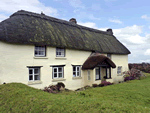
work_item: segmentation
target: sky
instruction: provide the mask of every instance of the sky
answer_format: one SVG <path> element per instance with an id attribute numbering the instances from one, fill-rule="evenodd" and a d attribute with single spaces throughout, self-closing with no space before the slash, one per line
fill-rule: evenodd
<path id="1" fill-rule="evenodd" d="M 130 63 L 140 63 L 145 62 L 150 63 L 150 9 L 150 5 L 149 7 L 150 1 L 148 0 L 0 0 L 0 22 L 8 18 L 12 14 L 18 11 L 19 10 L 24 10 L 33 12 L 37 13 L 41 13 L 41 11 L 46 15 L 65 20 L 67 20 L 67 21 L 71 18 L 76 18 L 78 24 L 96 29 L 102 30 L 105 31 L 109 28 L 113 29 L 114 36 L 130 50 L 131 54 L 129 54 L 128 61 Z"/>

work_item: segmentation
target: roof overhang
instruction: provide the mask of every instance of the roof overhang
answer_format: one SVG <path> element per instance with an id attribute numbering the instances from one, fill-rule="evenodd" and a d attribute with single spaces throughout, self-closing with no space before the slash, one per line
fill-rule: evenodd
<path id="1" fill-rule="evenodd" d="M 109 67 L 116 68 L 116 66 L 114 62 L 110 59 L 107 57 L 103 55 L 97 54 L 93 54 L 95 55 L 92 55 L 89 57 L 88 58 L 84 63 L 82 67 L 82 70 L 93 69 L 98 66 L 103 66 L 106 67 L 104 66 Z"/>

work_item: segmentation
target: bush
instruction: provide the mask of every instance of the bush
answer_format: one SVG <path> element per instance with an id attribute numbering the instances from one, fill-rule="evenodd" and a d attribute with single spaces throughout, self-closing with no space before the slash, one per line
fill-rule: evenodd
<path id="1" fill-rule="evenodd" d="M 109 85 L 112 85 L 112 83 L 106 81 L 102 81 L 101 84 L 98 85 L 101 87 Z"/>
<path id="2" fill-rule="evenodd" d="M 103 84 L 99 84 L 99 87 L 103 87 L 105 85 Z"/>
<path id="3" fill-rule="evenodd" d="M 128 76 L 128 77 L 133 77 L 132 79 L 134 78 L 138 78 L 143 75 L 142 74 L 141 71 L 133 68 L 130 71 L 123 72 L 124 76 L 125 79 Z M 129 75 L 129 76 L 128 75 Z"/>
<path id="4" fill-rule="evenodd" d="M 134 80 L 135 78 L 131 76 L 127 77 L 125 77 L 124 80 L 125 82 L 130 80 Z"/>
<path id="5" fill-rule="evenodd" d="M 43 91 L 50 93 L 58 93 L 60 91 L 61 87 L 65 88 L 65 85 L 63 83 L 59 82 L 59 83 L 56 84 L 58 85 L 51 85 L 50 87 L 50 84 L 47 88 L 46 86 Z"/>
<path id="6" fill-rule="evenodd" d="M 93 87 L 98 87 L 98 85 L 96 84 L 92 84 Z"/>

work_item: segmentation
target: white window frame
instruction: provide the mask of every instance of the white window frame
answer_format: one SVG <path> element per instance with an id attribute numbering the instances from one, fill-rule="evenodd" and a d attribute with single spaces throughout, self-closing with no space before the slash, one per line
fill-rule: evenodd
<path id="1" fill-rule="evenodd" d="M 97 67 L 95 68 L 95 80 L 101 80 L 101 67 Z M 97 68 L 99 70 L 99 74 L 98 75 L 96 73 Z M 99 75 L 100 74 L 100 75 Z M 98 79 L 97 79 L 98 78 Z"/>
<path id="2" fill-rule="evenodd" d="M 46 46 L 35 46 L 34 55 L 37 57 L 42 57 L 46 56 Z M 35 54 L 36 51 L 38 54 Z M 43 54 L 40 54 L 41 51 Z"/>
<path id="3" fill-rule="evenodd" d="M 64 78 L 64 67 L 52 67 L 53 69 L 53 79 L 58 78 Z M 59 70 L 58 68 L 61 68 L 62 70 L 62 72 L 58 72 Z M 59 73 L 62 73 L 62 77 L 59 77 Z M 57 74 L 57 77 L 54 77 L 54 74 L 56 73 Z M 57 71 L 57 72 L 55 72 L 54 73 L 54 69 L 58 70 Z"/>
<path id="4" fill-rule="evenodd" d="M 63 48 L 56 48 L 56 57 L 65 57 L 65 49 Z"/>
<path id="5" fill-rule="evenodd" d="M 33 68 L 29 68 L 29 81 L 38 81 L 36 80 L 35 80 L 35 76 L 37 76 L 38 74 L 39 78 L 40 81 L 40 68 Z M 34 74 L 36 73 L 34 73 L 35 69 L 38 69 L 38 73 Z M 30 76 L 32 76 L 33 80 L 30 80 Z M 30 70 L 32 70 L 32 74 L 30 74 Z"/>
<path id="6" fill-rule="evenodd" d="M 73 70 L 73 73 L 76 73 L 74 74 L 76 75 L 73 74 L 73 78 L 74 77 L 81 77 L 81 70 L 80 66 L 75 66 L 72 67 L 74 68 L 75 67 L 75 71 Z M 78 72 L 79 74 L 80 75 L 77 74 Z M 79 67 L 79 72 L 78 70 Z"/>
<path id="7" fill-rule="evenodd" d="M 122 66 L 118 66 L 117 69 L 117 73 L 119 76 L 122 72 Z"/>

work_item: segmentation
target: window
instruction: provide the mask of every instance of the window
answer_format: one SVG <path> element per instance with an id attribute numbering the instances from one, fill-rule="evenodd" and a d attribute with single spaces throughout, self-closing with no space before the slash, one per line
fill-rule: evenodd
<path id="1" fill-rule="evenodd" d="M 117 70 L 117 74 L 121 74 L 121 72 L 122 66 L 118 66 Z"/>
<path id="2" fill-rule="evenodd" d="M 88 75 L 88 80 L 90 80 L 90 70 L 87 71 Z"/>
<path id="3" fill-rule="evenodd" d="M 35 46 L 35 56 L 46 56 L 46 47 L 44 46 Z"/>
<path id="4" fill-rule="evenodd" d="M 61 67 L 53 67 L 53 78 L 63 78 L 64 77 L 63 73 L 63 69 L 65 68 Z"/>
<path id="5" fill-rule="evenodd" d="M 29 68 L 29 81 L 33 81 L 40 80 L 40 68 Z"/>
<path id="6" fill-rule="evenodd" d="M 73 77 L 80 77 L 80 66 L 73 66 Z"/>
<path id="7" fill-rule="evenodd" d="M 106 68 L 106 76 L 107 80 L 109 78 L 111 78 L 111 68 Z"/>
<path id="8" fill-rule="evenodd" d="M 61 48 L 56 48 L 56 57 L 65 57 L 65 49 Z"/>
<path id="9" fill-rule="evenodd" d="M 96 67 L 95 69 L 96 73 L 95 71 L 96 75 L 95 78 L 96 80 L 100 80 L 101 78 L 101 76 L 100 67 Z"/>
<path id="10" fill-rule="evenodd" d="M 107 54 L 107 56 L 110 60 L 111 58 L 111 54 Z"/>

